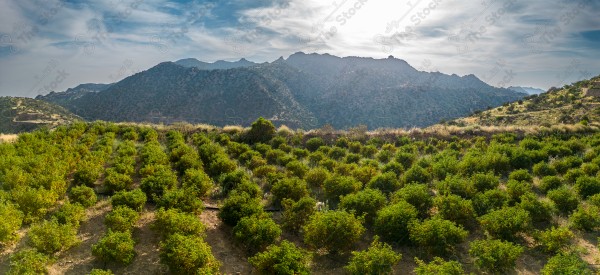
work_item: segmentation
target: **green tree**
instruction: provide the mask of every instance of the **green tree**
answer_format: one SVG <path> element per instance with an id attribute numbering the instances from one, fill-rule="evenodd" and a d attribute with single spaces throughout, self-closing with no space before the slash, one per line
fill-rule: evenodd
<path id="1" fill-rule="evenodd" d="M 594 177 L 587 176 L 583 176 L 576 179 L 575 189 L 579 194 L 584 199 L 596 194 L 600 193 L 600 181 L 598 178 Z"/>
<path id="2" fill-rule="evenodd" d="M 474 220 L 475 216 L 474 208 L 471 200 L 467 200 L 460 197 L 456 195 L 447 195 L 445 196 L 439 196 L 434 198 L 434 205 L 437 209 L 440 216 L 444 219 L 453 221 L 466 227 L 470 226 Z"/>
<path id="3" fill-rule="evenodd" d="M 172 208 L 176 208 L 182 211 L 197 214 L 199 214 L 203 211 L 204 207 L 203 201 L 199 199 L 199 195 L 196 193 L 194 189 L 182 188 L 178 188 L 166 191 L 162 197 L 157 201 L 157 206 L 162 207 L 168 209 Z"/>
<path id="4" fill-rule="evenodd" d="M 408 225 L 417 219 L 418 213 L 417 209 L 406 201 L 400 201 L 396 203 L 385 207 L 378 211 L 377 214 L 374 225 L 375 233 L 380 236 L 385 240 L 396 243 L 409 243 Z"/>
<path id="5" fill-rule="evenodd" d="M 83 206 L 79 204 L 72 204 L 67 201 L 54 213 L 53 212 L 53 217 L 61 224 L 67 224 L 71 225 L 75 228 L 78 228 L 81 222 L 82 222 L 86 219 L 86 215 L 85 210 Z"/>
<path id="6" fill-rule="evenodd" d="M 331 253 L 336 253 L 340 251 L 344 251 L 350 249 L 359 239 L 365 231 L 361 220 L 357 218 L 353 215 L 344 211 L 327 211 L 323 212 L 316 212 L 304 227 L 304 241 L 311 246 L 317 248 L 325 248 Z"/>
<path id="7" fill-rule="evenodd" d="M 475 258 L 475 263 L 478 267 L 489 271 L 493 273 L 503 273 L 515 267 L 516 261 L 524 251 L 523 247 L 519 246 L 507 241 L 497 240 L 478 240 L 471 242 L 470 247 L 469 254 Z"/>
<path id="8" fill-rule="evenodd" d="M 322 146 L 326 145 L 325 144 L 323 140 L 321 138 L 317 137 L 315 137 L 308 139 L 306 142 L 306 149 L 307 149 L 312 152 L 314 152 Z"/>
<path id="9" fill-rule="evenodd" d="M 92 246 L 92 254 L 104 263 L 110 262 L 114 262 L 125 265 L 130 264 L 135 256 L 134 246 L 135 242 L 132 238 L 130 231 L 121 231 L 123 232 L 109 230 L 97 243 Z"/>
<path id="10" fill-rule="evenodd" d="M 427 249 L 431 253 L 441 255 L 445 255 L 460 242 L 464 241 L 468 234 L 468 231 L 464 230 L 461 226 L 456 225 L 454 222 L 437 218 L 431 218 L 433 219 L 428 219 L 422 222 L 414 222 L 409 225 L 410 238 L 412 242 Z"/>
<path id="11" fill-rule="evenodd" d="M 424 184 L 419 184 L 413 183 L 405 186 L 400 189 L 392 195 L 392 202 L 405 201 L 409 203 L 415 207 L 419 211 L 420 217 L 425 217 L 428 215 L 429 211 L 433 204 L 433 198 L 428 186 Z"/>
<path id="12" fill-rule="evenodd" d="M 263 252 L 258 253 L 249 259 L 249 261 L 257 270 L 261 274 L 265 274 L 290 275 L 295 274 L 302 275 L 306 275 L 310 274 L 310 270 L 311 254 L 298 247 L 293 243 L 285 240 L 278 245 L 271 245 Z"/>
<path id="13" fill-rule="evenodd" d="M 154 201 L 158 200 L 163 194 L 177 186 L 178 182 L 177 180 L 177 176 L 172 170 L 168 169 L 160 169 L 155 173 L 143 179 L 140 186 L 142 191 L 146 193 L 148 197 Z"/>
<path id="14" fill-rule="evenodd" d="M 169 268 L 173 274 L 181 274 L 185 275 L 190 274 L 217 274 L 221 263 L 216 259 L 212 253 L 211 248 L 201 237 L 190 235 L 181 235 L 176 233 L 169 236 L 165 241 L 161 243 L 161 247 L 160 258 Z"/>
<path id="15" fill-rule="evenodd" d="M 361 251 L 353 251 L 349 264 L 344 268 L 352 274 L 360 275 L 393 274 L 393 266 L 401 260 L 402 255 L 393 251 L 390 245 L 379 241 L 378 237 L 375 237 L 375 239 L 367 250 Z"/>
<path id="16" fill-rule="evenodd" d="M 249 131 L 245 134 L 246 140 L 250 143 L 265 143 L 272 139 L 276 134 L 275 127 L 272 122 L 260 116 L 256 121 L 253 122 L 251 126 Z"/>
<path id="17" fill-rule="evenodd" d="M 413 166 L 404 173 L 403 179 L 405 183 L 412 183 L 414 182 L 421 183 L 425 184 L 430 182 L 432 178 L 431 174 L 428 171 L 421 167 L 417 165 L 416 165 L 414 166 Z"/>

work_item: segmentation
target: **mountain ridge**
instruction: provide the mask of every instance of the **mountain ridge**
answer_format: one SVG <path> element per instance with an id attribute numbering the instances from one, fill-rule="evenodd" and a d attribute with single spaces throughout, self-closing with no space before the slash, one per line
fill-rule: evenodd
<path id="1" fill-rule="evenodd" d="M 329 124 L 337 128 L 346 128 L 364 124 L 372 128 L 418 127 L 432 125 L 443 119 L 453 119 L 490 106 L 497 106 L 505 102 L 516 100 L 526 95 L 509 90 L 490 86 L 473 75 L 460 76 L 418 71 L 405 61 L 391 56 L 382 60 L 366 57 L 339 57 L 327 54 L 306 54 L 299 51 L 285 59 L 281 58 L 269 63 L 259 64 L 242 59 L 229 65 L 254 64 L 232 68 L 207 70 L 194 66 L 184 66 L 181 60 L 174 62 L 163 62 L 151 68 L 128 77 L 97 93 L 87 93 L 79 97 L 59 101 L 56 94 L 38 98 L 62 105 L 76 114 L 91 120 L 171 122 L 181 121 L 212 124 L 218 126 L 233 124 L 248 125 L 260 115 L 277 123 L 300 128 L 314 128 Z"/>

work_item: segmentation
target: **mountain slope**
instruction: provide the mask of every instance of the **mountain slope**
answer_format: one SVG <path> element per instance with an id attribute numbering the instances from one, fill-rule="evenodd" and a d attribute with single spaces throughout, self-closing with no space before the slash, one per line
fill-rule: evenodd
<path id="1" fill-rule="evenodd" d="M 490 106 L 497 106 L 505 102 L 517 100 L 526 95 L 509 90 L 491 87 L 473 75 L 463 76 L 418 71 L 402 60 L 394 58 L 380 59 L 297 53 L 286 59 L 281 58 L 273 62 L 227 69 L 206 70 L 193 65 L 194 60 L 178 61 L 186 66 L 170 62 L 162 63 L 150 69 L 128 77 L 100 92 L 86 94 L 63 101 L 61 95 L 43 96 L 39 98 L 60 104 L 75 113 L 90 120 L 173 122 L 182 121 L 213 124 L 219 126 L 230 124 L 248 125 L 258 117 L 263 116 L 280 125 L 285 124 L 292 127 L 313 128 L 328 124 L 340 129 L 365 124 L 371 128 L 428 126 L 444 119 L 456 118 Z"/>
<path id="2" fill-rule="evenodd" d="M 34 130 L 41 127 L 46 126 L 52 127 L 71 122 L 79 118 L 60 106 L 43 101 L 29 98 L 13 97 L 0 97 L 0 133 L 16 133 Z"/>
<path id="3" fill-rule="evenodd" d="M 597 87 L 595 90 L 600 92 L 600 76 L 591 79 L 577 82 L 571 85 L 567 85 L 562 88 L 552 88 L 548 92 L 537 95 L 528 96 L 524 100 L 516 102 L 475 114 L 469 117 L 457 119 L 448 123 L 462 126 L 467 125 L 499 126 L 512 125 L 522 126 L 537 125 L 571 124 L 578 123 L 597 123 L 600 119 L 600 93 L 593 97 L 589 91 Z"/>

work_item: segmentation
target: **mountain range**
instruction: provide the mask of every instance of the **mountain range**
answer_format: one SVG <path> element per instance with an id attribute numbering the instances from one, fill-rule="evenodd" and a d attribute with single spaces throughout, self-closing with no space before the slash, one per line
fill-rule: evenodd
<path id="1" fill-rule="evenodd" d="M 517 92 L 524 93 L 531 95 L 536 94 L 540 94 L 546 92 L 545 90 L 537 88 L 529 87 L 511 86 L 506 89 L 509 89 Z"/>
<path id="2" fill-rule="evenodd" d="M 306 54 L 299 51 L 286 59 L 282 57 L 272 62 L 259 64 L 242 59 L 236 62 L 219 61 L 208 63 L 192 59 L 184 59 L 174 62 L 164 62 L 112 84 L 84 84 L 63 92 L 55 92 L 36 98 L 61 105 L 77 115 L 89 120 L 98 120 L 167 123 L 181 121 L 217 125 L 248 125 L 260 116 L 272 120 L 275 124 L 307 129 L 314 128 L 329 124 L 337 128 L 347 128 L 363 124 L 370 128 L 391 127 L 420 127 L 467 115 L 475 111 L 497 106 L 523 98 L 526 94 L 507 89 L 492 87 L 473 75 L 460 76 L 433 72 L 418 71 L 403 60 L 392 57 L 381 59 L 358 57 L 339 57 L 327 54 Z"/>

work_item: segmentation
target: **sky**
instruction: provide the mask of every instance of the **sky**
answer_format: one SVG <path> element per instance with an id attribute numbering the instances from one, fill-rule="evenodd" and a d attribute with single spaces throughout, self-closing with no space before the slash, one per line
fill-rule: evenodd
<path id="1" fill-rule="evenodd" d="M 33 97 L 53 91 L 62 91 L 82 83 L 112 83 L 162 62 L 192 57 L 209 63 L 218 60 L 234 61 L 243 58 L 256 62 L 269 62 L 298 52 L 382 58 L 392 55 L 407 62 L 419 70 L 461 75 L 474 74 L 487 83 L 496 87 L 527 86 L 545 89 L 600 75 L 600 1 L 592 0 L 477 0 L 268 0 L 170 1 L 148 0 L 0 0 L 0 96 L 18 96 Z"/>

